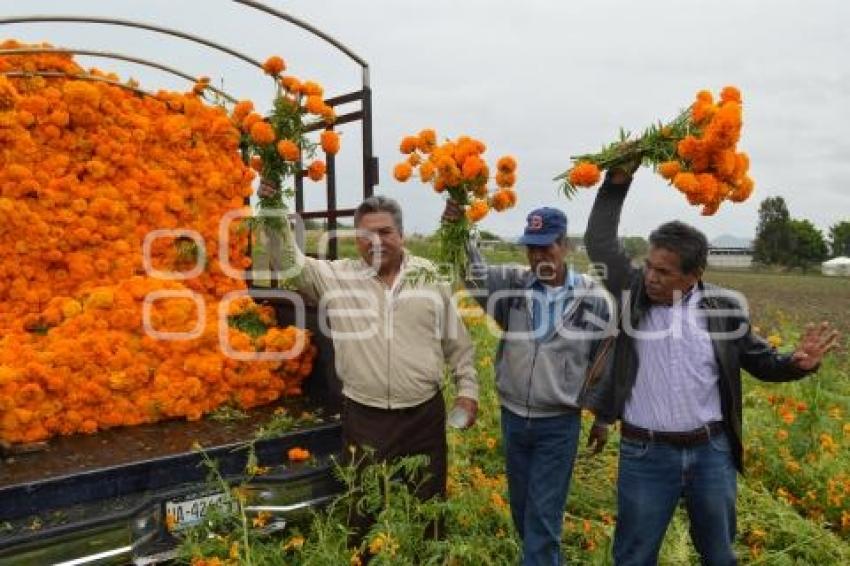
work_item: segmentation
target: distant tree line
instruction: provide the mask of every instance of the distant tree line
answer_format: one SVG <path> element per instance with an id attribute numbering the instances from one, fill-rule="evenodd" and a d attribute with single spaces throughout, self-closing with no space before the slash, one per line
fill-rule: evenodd
<path id="1" fill-rule="evenodd" d="M 799 268 L 805 271 L 813 265 L 835 256 L 850 255 L 850 221 L 840 221 L 829 228 L 828 240 L 809 220 L 792 218 L 783 197 L 769 197 L 762 201 L 759 208 L 759 217 L 754 245 L 754 260 L 762 264 L 783 266 L 789 268 Z"/>

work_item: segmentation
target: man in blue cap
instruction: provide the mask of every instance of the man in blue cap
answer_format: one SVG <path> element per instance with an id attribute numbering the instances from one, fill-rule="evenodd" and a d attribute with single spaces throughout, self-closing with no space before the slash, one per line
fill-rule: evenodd
<path id="1" fill-rule="evenodd" d="M 598 370 L 603 362 L 609 328 L 610 299 L 604 289 L 588 277 L 573 272 L 566 263 L 569 252 L 566 215 L 558 209 L 543 207 L 530 212 L 520 243 L 526 247 L 529 267 L 505 265 L 487 266 L 473 240 L 467 250 L 469 259 L 467 289 L 503 330 L 496 358 L 496 379 L 501 408 L 501 423 L 512 518 L 523 544 L 522 565 L 556 565 L 562 562 L 560 546 L 564 511 L 581 428 L 581 407 L 588 375 Z M 462 212 L 450 200 L 443 215 L 445 221 L 456 221 Z"/>

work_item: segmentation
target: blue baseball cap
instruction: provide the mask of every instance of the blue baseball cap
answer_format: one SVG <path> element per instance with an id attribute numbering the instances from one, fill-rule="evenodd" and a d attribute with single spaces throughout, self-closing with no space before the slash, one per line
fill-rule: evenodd
<path id="1" fill-rule="evenodd" d="M 520 245 L 533 246 L 547 246 L 555 242 L 558 238 L 566 235 L 567 229 L 567 217 L 561 210 L 549 207 L 543 207 L 534 210 L 527 215 L 527 223 L 523 234 L 519 240 Z"/>

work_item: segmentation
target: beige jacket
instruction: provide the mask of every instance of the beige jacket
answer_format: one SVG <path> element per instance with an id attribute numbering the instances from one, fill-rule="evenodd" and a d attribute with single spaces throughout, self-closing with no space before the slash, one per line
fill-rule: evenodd
<path id="1" fill-rule="evenodd" d="M 301 266 L 293 280 L 302 294 L 318 304 L 320 311 L 327 311 L 334 345 L 336 371 L 343 384 L 343 394 L 354 401 L 369 406 L 394 409 L 415 406 L 432 398 L 442 387 L 445 364 L 449 367 L 457 383 L 457 395 L 478 400 L 478 385 L 474 362 L 474 349 L 466 328 L 451 300 L 451 287 L 436 280 L 436 269 L 430 261 L 405 252 L 402 269 L 392 289 L 388 288 L 362 259 L 319 260 L 305 256 L 298 247 L 292 234 L 287 230 L 283 244 L 283 269 L 293 265 Z"/>

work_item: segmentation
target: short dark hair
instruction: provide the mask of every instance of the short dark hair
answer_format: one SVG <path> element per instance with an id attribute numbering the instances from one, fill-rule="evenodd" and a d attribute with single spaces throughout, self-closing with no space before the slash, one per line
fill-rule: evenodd
<path id="1" fill-rule="evenodd" d="M 364 215 L 372 213 L 385 212 L 392 215 L 395 224 L 400 234 L 403 234 L 403 225 L 402 212 L 400 206 L 397 201 L 389 197 L 378 195 L 374 195 L 362 201 L 355 211 L 354 218 L 355 229 Z"/>
<path id="2" fill-rule="evenodd" d="M 706 236 L 700 231 L 692 226 L 680 221 L 671 221 L 661 225 L 650 234 L 649 241 L 651 246 L 665 249 L 678 255 L 680 259 L 680 270 L 686 274 L 692 274 L 699 270 L 704 270 L 707 264 L 708 244 Z"/>

